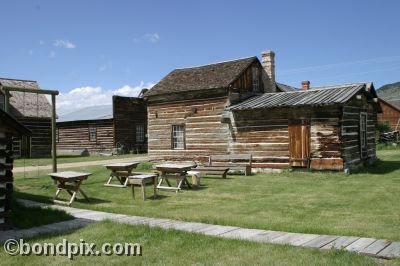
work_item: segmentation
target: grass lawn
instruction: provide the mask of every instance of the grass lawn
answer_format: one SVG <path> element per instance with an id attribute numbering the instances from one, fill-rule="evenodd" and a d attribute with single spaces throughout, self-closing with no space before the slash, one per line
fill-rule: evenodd
<path id="1" fill-rule="evenodd" d="M 321 252 L 317 250 L 279 245 L 262 244 L 244 241 L 219 238 L 170 230 L 165 230 L 143 226 L 124 225 L 121 231 L 121 225 L 113 222 L 106 221 L 88 225 L 89 226 L 60 235 L 46 235 L 30 240 L 29 243 L 62 243 L 63 239 L 67 239 L 71 243 L 80 243 L 81 238 L 87 243 L 96 243 L 96 250 L 101 250 L 102 243 L 139 243 L 142 247 L 142 256 L 131 257 L 114 255 L 110 256 L 86 257 L 78 256 L 73 259 L 75 263 L 81 265 L 212 265 L 345 265 L 376 265 L 383 262 L 369 257 L 343 251 L 337 251 Z M 62 265 L 71 263 L 67 257 L 59 256 L 9 256 L 1 248 L 0 257 L 3 265 Z M 400 261 L 385 261 L 386 265 L 394 265 Z"/>
<path id="2" fill-rule="evenodd" d="M 382 159 L 375 166 L 355 174 L 347 175 L 341 172 L 289 172 L 278 174 L 259 174 L 247 177 L 242 175 L 230 176 L 225 180 L 217 176 L 203 178 L 201 188 L 197 190 L 185 190 L 178 194 L 174 192 L 160 191 L 160 197 L 156 200 L 141 201 L 139 192 L 140 188 L 136 188 L 137 199 L 133 201 L 129 188 L 103 187 L 109 173 L 103 166 L 90 167 L 75 169 L 94 173 L 81 187 L 93 202 L 75 201 L 74 207 L 118 213 L 183 220 L 261 229 L 279 230 L 294 232 L 340 235 L 350 235 L 400 240 L 400 153 L 397 149 L 388 151 L 379 151 L 378 155 Z M 47 201 L 53 197 L 55 192 L 54 184 L 49 177 L 43 175 L 38 178 L 15 178 L 15 184 L 18 197 L 43 201 Z M 151 185 L 147 192 L 151 194 Z"/>
<path id="3" fill-rule="evenodd" d="M 125 154 L 125 155 L 103 156 L 98 155 L 84 156 L 71 155 L 59 156 L 57 158 L 57 163 L 59 164 L 66 163 L 81 162 L 90 161 L 105 160 L 116 159 L 133 158 L 138 157 L 145 156 L 148 154 Z M 52 159 L 50 158 L 29 158 L 27 159 L 16 159 L 14 162 L 14 167 L 19 167 L 28 166 L 38 166 L 51 165 L 52 163 Z"/>
<path id="4" fill-rule="evenodd" d="M 21 229 L 29 228 L 37 226 L 49 224 L 64 221 L 73 219 L 73 217 L 63 211 L 52 209 L 43 209 L 39 207 L 26 207 L 22 205 L 15 201 L 14 200 L 12 207 L 12 218 L 13 224 L 16 228 Z"/>

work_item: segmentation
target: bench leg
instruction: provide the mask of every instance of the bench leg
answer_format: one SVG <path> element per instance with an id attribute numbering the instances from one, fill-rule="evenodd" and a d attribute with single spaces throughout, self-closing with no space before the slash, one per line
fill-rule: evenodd
<path id="1" fill-rule="evenodd" d="M 58 188 L 56 192 L 56 194 L 54 198 L 54 200 L 57 200 L 58 196 L 62 189 Z"/>
<path id="2" fill-rule="evenodd" d="M 68 204 L 69 207 L 73 202 L 75 199 L 77 192 L 74 191 L 70 200 Z"/>
<path id="3" fill-rule="evenodd" d="M 143 181 L 142 180 L 141 187 L 143 199 L 144 200 L 146 200 L 145 189 L 145 185 Z"/>
<path id="4" fill-rule="evenodd" d="M 86 194 L 79 188 L 79 191 L 84 197 L 89 203 L 90 201 Z"/>
<path id="5" fill-rule="evenodd" d="M 135 199 L 134 186 L 132 183 L 131 188 L 133 200 Z"/>
<path id="6" fill-rule="evenodd" d="M 153 179 L 153 186 L 154 192 L 153 197 L 156 198 L 157 198 L 157 179 L 155 176 Z"/>

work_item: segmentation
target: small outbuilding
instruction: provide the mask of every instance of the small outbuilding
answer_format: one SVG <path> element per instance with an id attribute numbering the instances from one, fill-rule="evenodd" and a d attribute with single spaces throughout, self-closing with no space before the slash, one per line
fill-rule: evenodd
<path id="1" fill-rule="evenodd" d="M 23 136 L 14 140 L 13 150 L 16 157 L 34 158 L 35 157 L 51 157 L 51 119 L 52 109 L 51 105 L 45 96 L 42 94 L 31 93 L 15 91 L 6 92 L 3 88 L 14 89 L 29 89 L 40 90 L 39 84 L 35 81 L 0 78 L 0 109 L 5 110 L 5 93 L 9 93 L 8 97 L 9 101 L 8 105 L 9 109 L 8 112 L 18 121 L 33 133 L 29 136 Z"/>
<path id="2" fill-rule="evenodd" d="M 13 167 L 13 138 L 20 138 L 23 136 L 30 136 L 31 132 L 14 118 L 0 109 L 0 230 L 5 230 L 11 228 L 11 221 L 13 182 L 13 175 L 12 171 Z"/>
<path id="3" fill-rule="evenodd" d="M 143 98 L 133 97 L 113 96 L 113 105 L 103 105 L 87 107 L 64 115 L 60 115 L 56 124 L 56 132 L 57 152 L 60 154 L 72 154 L 84 152 L 94 153 L 105 152 L 111 152 L 113 148 L 121 148 L 126 152 L 142 153 L 147 152 L 147 138 L 146 134 L 147 128 L 147 115 L 146 106 Z"/>

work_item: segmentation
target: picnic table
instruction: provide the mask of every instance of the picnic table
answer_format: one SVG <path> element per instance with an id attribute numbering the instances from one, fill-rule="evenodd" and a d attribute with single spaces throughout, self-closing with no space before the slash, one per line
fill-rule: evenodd
<path id="1" fill-rule="evenodd" d="M 157 186 L 157 189 L 161 189 L 174 190 L 178 193 L 181 189 L 181 185 L 185 185 L 189 188 L 192 188 L 188 181 L 186 177 L 187 175 L 187 171 L 190 171 L 194 166 L 195 168 L 196 164 L 161 164 L 155 166 L 156 168 L 160 173 L 160 178 L 159 182 Z M 176 181 L 176 186 L 172 187 L 170 181 L 169 183 L 169 179 L 175 179 Z M 168 185 L 168 186 L 163 185 L 161 184 L 165 181 Z"/>
<path id="2" fill-rule="evenodd" d="M 86 173 L 71 171 L 66 171 L 64 172 L 52 173 L 48 174 L 55 182 L 57 185 L 57 189 L 56 194 L 53 200 L 54 203 L 66 204 L 66 205 L 70 206 L 76 198 L 76 195 L 79 191 L 88 202 L 89 200 L 86 195 L 80 187 L 82 182 L 88 178 L 91 173 Z M 69 202 L 57 200 L 58 196 L 62 190 L 66 190 L 71 196 L 71 197 Z"/>
<path id="3" fill-rule="evenodd" d="M 104 185 L 104 186 L 117 187 L 127 187 L 129 181 L 128 176 L 132 176 L 132 170 L 138 166 L 139 162 L 123 162 L 121 163 L 116 163 L 105 165 L 107 169 L 111 170 L 110 176 L 108 180 Z M 113 177 L 117 178 L 120 184 L 111 184 Z"/>

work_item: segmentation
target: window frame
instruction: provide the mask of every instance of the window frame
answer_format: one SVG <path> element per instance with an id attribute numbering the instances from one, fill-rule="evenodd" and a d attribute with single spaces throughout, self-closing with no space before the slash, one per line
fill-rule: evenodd
<path id="1" fill-rule="evenodd" d="M 185 150 L 186 148 L 186 129 L 185 124 L 173 124 L 171 127 L 171 149 L 176 150 Z M 174 146 L 178 146 L 174 144 L 179 142 L 175 142 L 176 137 L 174 136 L 175 128 L 177 127 L 181 127 L 182 131 L 182 147 L 176 147 Z"/>
<path id="2" fill-rule="evenodd" d="M 97 141 L 97 127 L 94 125 L 89 125 L 88 128 L 88 132 L 89 142 L 93 142 Z M 94 130 L 94 137 L 93 139 L 92 132 L 93 134 L 92 130 Z"/>
<path id="3" fill-rule="evenodd" d="M 136 124 L 135 127 L 135 142 L 138 143 L 144 143 L 145 141 L 145 125 L 143 124 Z M 139 134 L 138 134 L 140 131 L 141 135 L 140 133 L 141 138 L 139 140 L 138 138 Z M 141 128 L 141 130 L 138 130 L 138 128 Z"/>
<path id="4" fill-rule="evenodd" d="M 259 92 L 261 91 L 260 86 L 260 69 L 258 67 L 254 66 L 252 68 L 252 91 L 255 92 Z"/>
<path id="5" fill-rule="evenodd" d="M 364 153 L 367 152 L 368 144 L 368 117 L 367 112 L 360 112 L 359 134 L 360 142 L 360 152 L 361 158 L 365 158 Z"/>

